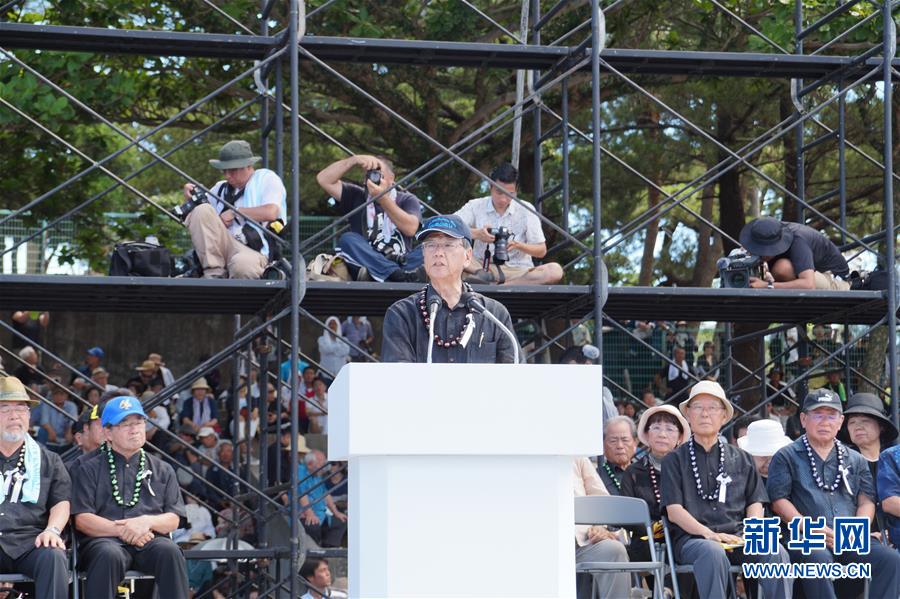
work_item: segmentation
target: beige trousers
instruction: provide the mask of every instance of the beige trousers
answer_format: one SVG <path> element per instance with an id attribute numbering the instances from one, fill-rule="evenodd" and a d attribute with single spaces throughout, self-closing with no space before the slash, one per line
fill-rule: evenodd
<path id="1" fill-rule="evenodd" d="M 190 232 L 193 246 L 198 255 L 203 268 L 203 278 L 220 278 L 226 276 L 237 279 L 259 279 L 268 262 L 264 255 L 245 246 L 232 236 L 211 204 L 200 204 L 187 217 L 186 224 Z"/>
<path id="2" fill-rule="evenodd" d="M 825 290 L 847 291 L 851 288 L 849 282 L 834 277 L 830 271 L 823 273 L 816 271 L 815 272 L 814 276 L 815 280 L 816 289 Z"/>

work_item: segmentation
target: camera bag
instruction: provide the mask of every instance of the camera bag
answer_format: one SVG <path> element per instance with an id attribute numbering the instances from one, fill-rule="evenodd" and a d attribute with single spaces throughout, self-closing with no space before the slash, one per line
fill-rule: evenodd
<path id="1" fill-rule="evenodd" d="M 110 263 L 109 276 L 166 277 L 171 276 L 172 258 L 169 250 L 164 247 L 144 242 L 125 242 L 116 245 L 110 257 Z"/>

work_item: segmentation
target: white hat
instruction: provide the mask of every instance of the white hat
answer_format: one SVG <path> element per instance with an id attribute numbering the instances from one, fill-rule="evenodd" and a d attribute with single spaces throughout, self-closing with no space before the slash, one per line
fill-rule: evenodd
<path id="1" fill-rule="evenodd" d="M 646 433 L 647 423 L 652 415 L 659 413 L 666 413 L 672 415 L 681 425 L 682 429 L 678 444 L 684 444 L 689 438 L 691 433 L 689 424 L 681 413 L 671 405 L 664 405 L 651 407 L 643 412 L 639 421 L 637 429 L 640 442 L 649 447 L 649 445 Z"/>
<path id="2" fill-rule="evenodd" d="M 214 429 L 210 427 L 202 427 L 198 432 L 197 437 L 216 436 L 214 437 L 218 438 L 218 436 Z"/>
<path id="3" fill-rule="evenodd" d="M 781 448 L 792 443 L 791 439 L 786 436 L 780 422 L 772 419 L 765 419 L 752 422 L 748 425 L 746 435 L 737 439 L 738 446 L 749 454 L 762 457 L 772 456 Z"/>
<path id="4" fill-rule="evenodd" d="M 692 399 L 699 395 L 709 395 L 720 400 L 726 411 L 726 417 L 725 422 L 731 420 L 734 414 L 734 408 L 729 400 L 720 384 L 714 381 L 704 380 L 695 384 L 691 389 L 688 399 L 683 401 L 679 404 L 679 408 L 683 415 L 687 416 L 687 408 Z"/>

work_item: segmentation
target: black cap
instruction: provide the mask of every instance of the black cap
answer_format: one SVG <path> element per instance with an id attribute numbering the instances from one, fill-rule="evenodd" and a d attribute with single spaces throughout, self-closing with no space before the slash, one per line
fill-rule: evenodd
<path id="1" fill-rule="evenodd" d="M 423 225 L 423 229 L 417 233 L 416 239 L 421 240 L 428 236 L 430 233 L 437 232 L 445 234 L 458 239 L 466 239 L 471 245 L 472 241 L 471 232 L 469 228 L 460 217 L 454 214 L 448 215 L 440 215 L 434 216 L 426 220 Z"/>
<path id="2" fill-rule="evenodd" d="M 838 394 L 828 389 L 821 388 L 811 391 L 805 398 L 803 404 L 802 411 L 807 412 L 822 407 L 828 407 L 836 410 L 840 413 L 844 413 L 842 403 Z"/>
<path id="3" fill-rule="evenodd" d="M 793 232 L 785 226 L 783 222 L 771 217 L 762 217 L 754 220 L 744 226 L 740 234 L 741 245 L 751 254 L 759 256 L 777 256 L 783 254 L 790 247 L 793 240 Z"/>

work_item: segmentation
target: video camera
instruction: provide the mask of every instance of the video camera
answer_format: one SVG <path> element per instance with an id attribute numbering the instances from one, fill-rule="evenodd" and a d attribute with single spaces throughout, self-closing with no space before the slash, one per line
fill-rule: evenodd
<path id="1" fill-rule="evenodd" d="M 717 263 L 722 288 L 749 288 L 751 277 L 763 278 L 761 257 L 751 255 L 742 248 L 735 248 L 725 257 L 720 258 Z"/>

